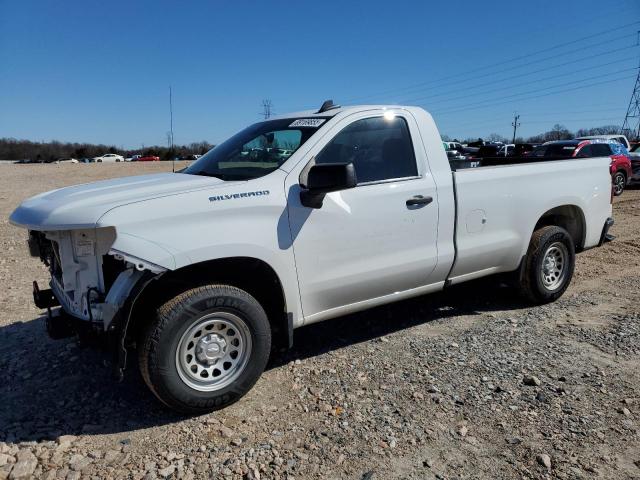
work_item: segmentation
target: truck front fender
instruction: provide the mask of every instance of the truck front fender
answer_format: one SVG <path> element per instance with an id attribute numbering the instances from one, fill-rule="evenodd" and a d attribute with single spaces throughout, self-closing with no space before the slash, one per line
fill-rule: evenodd
<path id="1" fill-rule="evenodd" d="M 117 237 L 111 248 L 109 254 L 116 256 L 120 256 L 124 259 L 136 265 L 139 270 L 147 269 L 159 274 L 158 267 L 162 270 L 173 270 L 177 268 L 174 254 L 165 247 L 157 243 L 142 237 L 128 233 L 117 232 Z"/>

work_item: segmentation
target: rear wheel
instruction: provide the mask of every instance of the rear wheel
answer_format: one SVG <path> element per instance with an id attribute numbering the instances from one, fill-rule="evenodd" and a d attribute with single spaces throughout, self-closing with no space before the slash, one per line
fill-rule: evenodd
<path id="1" fill-rule="evenodd" d="M 626 175 L 623 171 L 619 171 L 614 174 L 612 181 L 613 183 L 614 196 L 618 196 L 622 194 L 625 188 L 626 184 L 626 179 L 627 181 Z"/>
<path id="2" fill-rule="evenodd" d="M 154 322 L 144 331 L 140 342 L 139 357 L 140 370 L 145 381 L 156 396 L 164 403 L 175 410 L 186 413 L 200 413 L 223 408 L 240 399 L 256 382 L 265 368 L 271 348 L 271 335 L 269 322 L 263 308 L 250 294 L 237 288 L 224 285 L 210 285 L 192 289 L 176 297 L 159 308 Z"/>
<path id="3" fill-rule="evenodd" d="M 524 260 L 520 272 L 519 290 L 523 296 L 533 303 L 547 303 L 555 300 L 560 297 L 569 286 L 573 274 L 575 263 L 575 248 L 572 238 L 565 229 L 555 226 L 545 226 L 535 231 L 531 239 L 527 254 Z"/>

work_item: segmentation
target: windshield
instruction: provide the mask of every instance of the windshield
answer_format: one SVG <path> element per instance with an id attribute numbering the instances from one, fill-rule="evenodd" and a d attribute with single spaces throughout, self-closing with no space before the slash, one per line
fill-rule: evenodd
<path id="1" fill-rule="evenodd" d="M 620 143 L 615 142 L 611 142 L 610 145 L 612 151 L 614 155 L 628 155 L 629 152 L 625 146 Z"/>
<path id="2" fill-rule="evenodd" d="M 247 180 L 261 177 L 270 173 L 278 168 L 326 122 L 327 118 L 293 118 L 264 121 L 248 127 L 214 148 L 180 173 L 218 177 L 224 180 Z"/>

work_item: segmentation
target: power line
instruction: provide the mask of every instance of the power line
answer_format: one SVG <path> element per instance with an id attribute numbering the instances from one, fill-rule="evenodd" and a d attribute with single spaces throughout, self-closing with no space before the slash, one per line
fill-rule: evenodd
<path id="1" fill-rule="evenodd" d="M 607 33 L 618 31 L 620 29 L 640 24 L 640 21 L 630 23 L 611 28 L 567 42 L 561 43 L 547 48 L 509 59 L 462 72 L 458 74 L 450 75 L 433 80 L 418 83 L 413 85 L 357 97 L 353 97 L 344 101 L 347 103 L 357 100 L 381 96 L 401 91 L 419 88 L 436 83 L 444 82 L 462 75 L 466 76 L 470 74 L 503 65 L 512 63 L 516 61 L 529 58 L 532 56 L 554 50 L 589 39 L 601 36 Z M 581 47 L 577 49 L 536 60 L 517 66 L 507 69 L 507 71 L 537 63 L 562 56 L 582 50 L 617 41 L 635 35 L 635 33 L 630 35 L 618 36 L 613 39 Z M 494 71 L 480 77 L 494 74 Z"/>
<path id="2" fill-rule="evenodd" d="M 619 116 L 611 117 L 583 118 L 565 118 L 560 115 L 543 119 L 539 119 L 530 120 L 527 116 L 527 120 L 524 122 L 524 126 L 535 124 L 549 124 L 574 122 L 606 122 L 615 120 L 620 118 Z M 489 123 L 483 120 L 479 120 L 472 122 L 456 123 L 452 126 L 455 128 L 462 128 L 471 126 L 492 127 L 496 127 L 503 126 L 513 118 L 504 118 L 502 119 L 497 119 L 493 122 Z M 443 127 L 442 130 L 447 130 L 447 127 Z"/>
<path id="3" fill-rule="evenodd" d="M 525 72 L 520 74 L 488 82 L 482 84 L 464 87 L 464 91 L 469 91 L 469 89 L 488 85 L 492 85 L 517 78 L 524 77 L 528 77 L 534 74 L 585 61 L 601 56 L 607 55 L 632 48 L 636 48 L 636 44 L 608 51 L 595 55 L 591 55 L 529 72 Z M 622 60 L 615 60 L 607 63 L 587 67 L 560 74 L 515 85 L 508 86 L 486 91 L 480 93 L 489 93 L 495 91 L 502 91 L 506 88 L 512 88 L 515 86 L 520 86 L 532 83 L 536 83 L 558 77 L 570 75 L 577 73 L 620 63 Z M 427 96 L 414 98 L 402 101 L 401 104 L 407 104 L 439 97 L 460 91 L 462 89 L 455 89 L 450 92 L 446 92 Z M 477 92 L 460 97 L 455 98 L 464 98 L 477 95 Z"/>
<path id="4" fill-rule="evenodd" d="M 501 100 L 534 93 L 547 90 L 549 89 L 572 85 L 613 75 L 630 71 L 636 70 L 636 66 L 631 68 L 623 69 L 599 75 L 583 78 L 579 80 L 575 80 L 528 91 L 507 95 L 501 95 L 500 97 L 487 99 L 472 103 L 451 107 L 453 108 L 468 107 L 486 103 L 487 102 L 492 102 L 495 100 Z M 493 106 L 493 103 L 489 104 Z"/>
<path id="5" fill-rule="evenodd" d="M 600 46 L 607 43 L 612 43 L 634 35 L 632 34 L 596 44 L 591 45 L 555 55 L 532 61 L 521 65 L 515 65 L 509 68 L 503 69 L 499 72 L 501 74 L 508 71 L 518 70 L 518 69 L 532 65 L 568 55 L 588 48 Z M 473 80 L 490 77 L 496 75 L 496 72 L 491 72 L 470 78 L 467 76 L 465 78 L 452 82 L 447 82 L 447 85 L 451 85 L 464 83 Z M 591 58 L 604 55 L 612 52 L 605 52 L 601 53 L 595 54 L 588 56 Z M 613 51 L 620 51 L 629 48 L 635 47 L 637 45 L 629 45 L 631 46 L 622 47 Z M 468 73 L 455 75 L 450 78 L 458 77 L 462 75 L 467 75 Z M 432 88 L 434 86 L 422 88 Z"/>
<path id="6" fill-rule="evenodd" d="M 531 123 L 531 120 L 544 120 L 550 117 L 556 117 L 560 115 L 569 115 L 589 113 L 616 112 L 620 112 L 622 108 L 618 107 L 608 108 L 584 110 L 578 110 L 568 111 L 564 110 L 560 111 L 551 111 L 547 110 L 541 111 L 535 111 L 527 110 L 528 114 L 526 124 Z M 476 123 L 479 121 L 485 121 L 484 117 L 477 120 L 464 122 L 463 125 Z M 513 117 L 504 117 L 499 121 L 503 123 L 510 121 Z M 543 117 L 536 116 L 536 114 L 543 114 Z M 528 115 L 533 114 L 533 117 Z"/>
<path id="7" fill-rule="evenodd" d="M 519 101 L 535 99 L 558 94 L 582 89 L 594 86 L 612 83 L 635 78 L 635 76 L 627 76 L 599 82 L 595 82 L 591 84 L 576 87 L 557 91 L 558 92 L 551 92 L 544 94 L 527 97 L 516 100 Z M 509 100 L 502 102 L 490 102 L 487 104 L 466 108 L 468 107 L 458 108 L 455 110 L 451 110 L 440 112 L 431 112 L 435 115 L 447 115 L 480 108 L 484 108 L 488 106 L 495 106 L 513 102 L 513 100 Z"/>

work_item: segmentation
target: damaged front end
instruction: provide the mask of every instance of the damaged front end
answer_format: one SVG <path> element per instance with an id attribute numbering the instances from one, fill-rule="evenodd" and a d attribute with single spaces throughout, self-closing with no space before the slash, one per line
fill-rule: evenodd
<path id="1" fill-rule="evenodd" d="M 28 243 L 31 255 L 39 258 L 48 267 L 51 277 L 48 289 L 41 289 L 35 281 L 33 285 L 33 295 L 36 306 L 47 310 L 47 330 L 51 338 L 57 339 L 75 335 L 94 338 L 107 337 L 107 344 L 114 346 L 117 354 L 117 365 L 120 376 L 126 362 L 125 337 L 132 309 L 137 298 L 147 285 L 165 272 L 165 268 L 112 248 L 116 238 L 116 233 L 113 227 L 85 229 L 46 231 L 30 230 Z"/>

